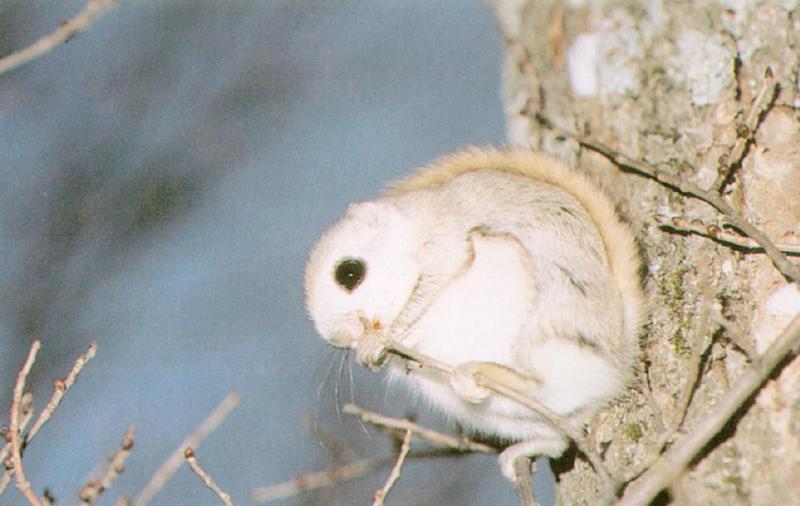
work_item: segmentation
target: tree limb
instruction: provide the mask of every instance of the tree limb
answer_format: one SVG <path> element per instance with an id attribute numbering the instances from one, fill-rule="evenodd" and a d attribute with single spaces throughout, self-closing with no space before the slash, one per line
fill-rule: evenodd
<path id="1" fill-rule="evenodd" d="M 800 352 L 800 315 L 798 315 L 760 357 L 754 362 L 752 367 L 722 399 L 709 416 L 696 427 L 684 438 L 679 441 L 646 472 L 638 483 L 631 487 L 617 506 L 647 506 L 663 489 L 667 487 L 679 477 L 692 461 L 759 389 L 773 372 L 789 357 Z"/>
<path id="2" fill-rule="evenodd" d="M 791 262 L 767 236 L 737 213 L 727 201 L 714 191 L 706 191 L 690 181 L 662 171 L 644 162 L 632 159 L 599 142 L 584 137 L 555 126 L 552 122 L 540 113 L 533 112 L 534 116 L 539 123 L 586 148 L 596 152 L 602 155 L 619 168 L 633 172 L 655 180 L 663 185 L 676 189 L 680 192 L 694 197 L 707 203 L 723 214 L 733 226 L 751 238 L 762 247 L 777 269 L 788 279 L 800 283 L 800 267 Z"/>

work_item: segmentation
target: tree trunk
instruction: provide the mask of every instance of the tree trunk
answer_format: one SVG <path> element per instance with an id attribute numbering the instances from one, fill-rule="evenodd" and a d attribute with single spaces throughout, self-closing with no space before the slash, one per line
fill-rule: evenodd
<path id="1" fill-rule="evenodd" d="M 641 340 L 641 371 L 637 383 L 625 396 L 595 417 L 588 427 L 589 440 L 615 477 L 625 476 L 659 452 L 657 443 L 674 427 L 680 427 L 664 446 L 667 453 L 716 413 L 727 395 L 800 310 L 800 294 L 790 275 L 783 275 L 763 251 L 748 249 L 747 239 L 738 231 L 725 226 L 731 219 L 704 201 L 619 166 L 579 141 L 591 139 L 689 184 L 694 183 L 713 196 L 721 196 L 736 212 L 784 249 L 800 243 L 800 100 L 798 77 L 800 24 L 793 0 L 673 2 L 513 0 L 498 7 L 498 16 L 507 38 L 505 95 L 509 142 L 554 153 L 595 178 L 619 204 L 641 242 L 647 272 L 644 276 L 652 307 Z M 658 499 L 679 504 L 799 504 L 800 470 L 800 360 L 783 360 L 774 375 L 739 410 Z M 555 462 L 558 504 L 597 504 L 600 484 L 585 458 L 579 456 Z M 694 386 L 683 424 L 681 404 L 687 384 Z M 630 493 L 642 479 L 624 485 L 619 495 Z M 552 122 L 553 128 L 535 119 L 536 114 Z M 721 242 L 729 235 L 740 247 Z M 797 268 L 797 256 L 789 256 L 788 261 Z"/>

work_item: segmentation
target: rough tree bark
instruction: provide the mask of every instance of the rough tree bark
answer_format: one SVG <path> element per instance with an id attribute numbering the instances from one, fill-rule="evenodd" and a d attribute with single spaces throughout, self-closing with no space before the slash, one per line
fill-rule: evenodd
<path id="1" fill-rule="evenodd" d="M 664 446 L 668 449 L 677 445 L 718 410 L 721 402 L 798 311 L 800 292 L 763 252 L 727 245 L 712 237 L 667 229 L 663 223 L 739 238 L 742 234 L 724 226 L 729 220 L 706 202 L 634 173 L 624 171 L 605 157 L 565 134 L 575 133 L 578 140 L 592 140 L 724 198 L 734 210 L 778 244 L 800 244 L 800 46 L 800 13 L 794 0 L 676 2 L 647 1 L 511 0 L 498 6 L 498 15 L 507 39 L 505 98 L 510 143 L 555 153 L 595 177 L 617 201 L 641 240 L 647 269 L 645 281 L 653 307 L 641 340 L 642 373 L 636 388 L 590 422 L 589 438 L 615 476 L 626 476 L 649 461 L 672 427 L 680 427 Z M 697 504 L 800 504 L 800 360 L 790 356 L 668 489 L 656 503 Z M 555 462 L 559 504 L 595 504 L 599 497 L 599 482 L 585 459 L 572 455 Z M 681 398 L 691 400 L 684 418 Z M 639 482 L 635 480 L 621 490 L 629 493 Z M 686 385 L 694 385 L 691 398 L 685 397 Z M 787 258 L 797 267 L 797 255 Z"/>

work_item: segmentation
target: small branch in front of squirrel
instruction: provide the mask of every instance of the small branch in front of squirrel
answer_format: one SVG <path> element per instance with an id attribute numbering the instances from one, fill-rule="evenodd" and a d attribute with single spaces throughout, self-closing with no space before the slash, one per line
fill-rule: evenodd
<path id="1" fill-rule="evenodd" d="M 79 33 L 89 28 L 100 15 L 116 6 L 119 0 L 88 0 L 83 10 L 70 20 L 63 21 L 55 31 L 48 35 L 41 38 L 29 46 L 6 56 L 0 59 L 0 75 L 4 74 L 41 56 L 52 50 L 59 45 L 67 41 Z"/>
<path id="2" fill-rule="evenodd" d="M 159 492 L 181 465 L 184 459 L 184 451 L 186 447 L 196 448 L 221 424 L 228 415 L 238 404 L 240 398 L 237 393 L 230 393 L 195 430 L 195 431 L 185 438 L 177 448 L 158 469 L 144 488 L 133 501 L 134 506 L 145 506 Z"/>
<path id="3" fill-rule="evenodd" d="M 634 486 L 630 487 L 616 506 L 638 506 L 650 504 L 660 492 L 671 485 L 691 464 L 696 457 L 746 403 L 754 395 L 781 364 L 787 365 L 787 359 L 800 351 L 800 314 L 794 318 L 780 335 L 754 362 L 752 366 L 736 383 L 715 407 L 713 411 L 688 434 L 673 445 L 671 449 L 657 460 Z"/>
<path id="4" fill-rule="evenodd" d="M 383 506 L 385 498 L 399 478 L 402 466 L 406 459 L 410 450 L 410 446 L 412 431 L 410 430 L 406 430 L 400 447 L 396 461 L 383 487 L 375 492 L 373 496 L 373 506 Z"/>
<path id="5" fill-rule="evenodd" d="M 760 90 L 751 105 L 743 121 L 737 128 L 737 138 L 729 154 L 721 156 L 717 177 L 711 186 L 709 191 L 716 191 L 720 194 L 724 192 L 726 186 L 731 182 L 736 171 L 740 166 L 749 148 L 755 142 L 755 135 L 767 111 L 772 107 L 778 94 L 779 86 L 774 80 L 774 76 L 771 68 L 767 67 L 764 73 L 764 78 Z"/>
<path id="6" fill-rule="evenodd" d="M 713 207 L 723 214 L 733 226 L 748 236 L 763 248 L 767 255 L 781 274 L 788 279 L 800 283 L 800 267 L 789 260 L 766 235 L 738 214 L 728 202 L 714 191 L 706 191 L 690 181 L 671 174 L 666 173 L 644 162 L 636 160 L 624 155 L 601 143 L 576 134 L 556 126 L 546 117 L 537 111 L 529 111 L 541 125 L 558 133 L 564 137 L 572 140 L 585 148 L 596 152 L 624 171 L 630 171 L 654 180 L 681 193 L 700 199 Z"/>
<path id="7" fill-rule="evenodd" d="M 134 441 L 135 427 L 129 427 L 123 437 L 119 449 L 108 457 L 108 464 L 104 473 L 98 480 L 89 479 L 79 493 L 79 497 L 82 505 L 89 506 L 95 504 L 100 495 L 109 488 L 115 478 L 124 472 L 125 468 L 125 463 L 134 445 Z"/>
<path id="8" fill-rule="evenodd" d="M 590 449 L 589 445 L 583 432 L 537 401 L 514 390 L 502 384 L 495 382 L 488 378 L 482 377 L 477 379 L 479 385 L 528 408 L 539 415 L 564 435 L 573 441 L 580 452 L 585 455 L 597 474 L 603 485 L 605 497 L 616 492 L 617 486 L 616 480 L 610 474 L 598 453 Z M 412 360 L 424 368 L 434 369 L 447 374 L 452 373 L 453 368 L 434 359 L 395 342 L 389 342 L 387 346 L 387 351 L 406 359 Z"/>
<path id="9" fill-rule="evenodd" d="M 584 434 L 564 420 L 557 414 L 537 401 L 521 394 L 512 389 L 482 376 L 479 380 L 480 386 L 487 388 L 520 404 L 534 411 L 559 430 L 565 435 L 573 439 L 582 439 Z M 417 363 L 422 367 L 437 370 L 448 375 L 453 372 L 453 367 L 395 342 L 390 342 L 387 347 L 387 351 Z"/>
<path id="10" fill-rule="evenodd" d="M 13 392 L 13 399 L 10 414 L 9 441 L 11 445 L 10 458 L 13 468 L 17 487 L 32 506 L 42 506 L 42 501 L 37 497 L 25 475 L 21 454 L 22 440 L 20 436 L 20 419 L 22 408 L 22 400 L 28 375 L 34 363 L 41 346 L 40 340 L 35 340 L 32 344 L 27 358 L 18 375 Z"/>
<path id="11" fill-rule="evenodd" d="M 92 342 L 86 352 L 77 358 L 72 368 L 65 379 L 57 379 L 54 383 L 54 391 L 46 406 L 40 413 L 30 430 L 25 436 L 23 441 L 21 450 L 24 450 L 43 425 L 51 418 L 54 412 L 58 407 L 67 391 L 73 384 L 87 362 L 94 358 L 97 350 L 97 346 L 96 342 Z"/>
<path id="12" fill-rule="evenodd" d="M 230 495 L 219 487 L 207 471 L 204 470 L 197 460 L 195 452 L 192 447 L 186 447 L 184 451 L 184 457 L 189 466 L 192 470 L 203 482 L 210 490 L 216 494 L 224 506 L 233 506 Z"/>
<path id="13" fill-rule="evenodd" d="M 699 220 L 690 220 L 680 217 L 669 217 L 661 215 L 656 215 L 652 217 L 662 228 L 680 233 L 690 233 L 710 238 L 715 241 L 720 243 L 738 248 L 756 252 L 764 252 L 764 248 L 758 243 L 749 237 L 743 236 L 726 231 L 725 229 L 715 225 L 706 224 Z M 787 244 L 775 243 L 776 247 L 785 254 L 792 255 L 800 255 L 800 244 Z"/>

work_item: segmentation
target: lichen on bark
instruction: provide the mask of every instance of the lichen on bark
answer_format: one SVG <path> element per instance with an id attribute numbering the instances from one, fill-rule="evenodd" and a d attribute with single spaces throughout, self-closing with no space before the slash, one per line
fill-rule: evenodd
<path id="1" fill-rule="evenodd" d="M 652 456 L 653 446 L 675 415 L 685 383 L 692 380 L 692 356 L 706 338 L 710 344 L 700 363 L 700 374 L 683 424 L 673 439 L 677 441 L 710 414 L 751 364 L 734 337 L 745 340 L 762 352 L 792 317 L 792 302 L 783 302 L 776 316 L 767 301 L 788 283 L 765 254 L 732 248 L 699 235 L 669 233 L 652 220 L 654 215 L 677 216 L 723 227 L 726 219 L 711 206 L 645 178 L 624 172 L 603 157 L 541 125 L 534 116 L 541 113 L 559 127 L 594 139 L 622 153 L 707 188 L 716 180 L 718 168 L 741 138 L 752 134 L 741 127 L 770 67 L 779 91 L 766 109 L 740 164 L 734 164 L 734 175 L 726 184 L 722 196 L 743 216 L 776 242 L 800 244 L 800 96 L 798 79 L 800 22 L 795 1 L 734 2 L 672 2 L 523 0 L 502 3 L 497 13 L 508 38 L 504 91 L 510 143 L 552 152 L 593 176 L 618 203 L 641 242 L 647 270 L 645 280 L 652 307 L 641 342 L 642 378 L 628 393 L 591 421 L 588 433 L 613 473 L 623 475 Z M 795 359 L 774 376 L 662 497 L 678 504 L 791 504 L 800 475 L 800 361 Z M 559 504 L 595 504 L 599 491 L 592 469 L 583 459 L 569 457 L 555 464 Z M 652 399 L 642 393 L 649 387 Z"/>

